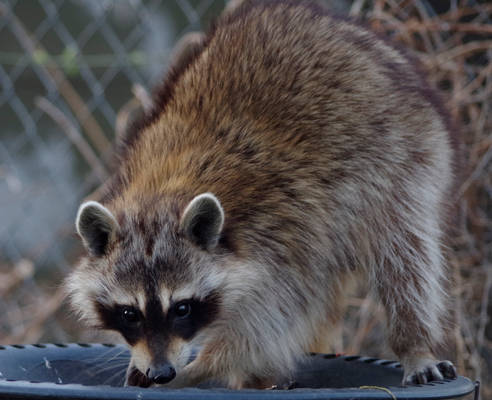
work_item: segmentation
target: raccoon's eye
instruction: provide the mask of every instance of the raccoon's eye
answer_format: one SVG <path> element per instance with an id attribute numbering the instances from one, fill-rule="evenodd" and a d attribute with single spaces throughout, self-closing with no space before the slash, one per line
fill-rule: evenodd
<path id="1" fill-rule="evenodd" d="M 136 325 L 140 320 L 140 316 L 138 311 L 132 307 L 124 307 L 121 311 L 121 317 L 123 321 L 126 325 Z"/>
<path id="2" fill-rule="evenodd" d="M 191 313 L 191 304 L 188 302 L 181 302 L 176 305 L 174 309 L 175 311 L 176 316 L 180 318 L 184 318 L 190 315 Z"/>

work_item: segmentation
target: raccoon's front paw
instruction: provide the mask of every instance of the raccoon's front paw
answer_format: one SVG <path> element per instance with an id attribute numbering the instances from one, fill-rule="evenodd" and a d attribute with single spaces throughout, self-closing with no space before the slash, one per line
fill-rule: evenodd
<path id="1" fill-rule="evenodd" d="M 457 373 L 453 364 L 449 361 L 438 361 L 429 359 L 425 359 L 415 363 L 416 364 L 413 369 L 405 369 L 405 373 L 403 381 L 403 385 L 412 384 L 424 384 L 431 381 L 437 380 L 441 380 L 445 378 L 454 379 L 457 377 Z"/>
<path id="2" fill-rule="evenodd" d="M 125 381 L 124 386 L 136 386 L 146 388 L 152 385 L 153 383 L 148 377 L 139 371 L 136 367 L 130 366 L 129 365 L 127 372 Z"/>

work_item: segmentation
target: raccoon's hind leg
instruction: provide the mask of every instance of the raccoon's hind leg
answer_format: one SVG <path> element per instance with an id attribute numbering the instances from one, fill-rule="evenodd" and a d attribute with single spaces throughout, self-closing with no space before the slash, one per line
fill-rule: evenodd
<path id="1" fill-rule="evenodd" d="M 425 383 L 429 381 L 456 377 L 456 371 L 449 361 L 438 362 L 433 355 L 433 351 L 442 340 L 446 297 L 444 289 L 444 268 L 439 242 L 435 237 L 437 222 L 431 219 L 426 222 L 430 225 L 418 228 L 407 225 L 407 229 L 391 233 L 391 238 L 384 251 L 385 256 L 375 273 L 373 283 L 387 311 L 389 331 L 389 343 L 405 369 L 403 383 Z"/>

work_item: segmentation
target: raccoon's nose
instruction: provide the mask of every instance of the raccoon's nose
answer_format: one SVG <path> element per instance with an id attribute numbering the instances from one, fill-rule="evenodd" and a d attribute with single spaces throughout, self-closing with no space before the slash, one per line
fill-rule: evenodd
<path id="1" fill-rule="evenodd" d="M 176 377 L 176 372 L 172 365 L 167 363 L 158 366 L 149 368 L 146 372 L 147 377 L 155 383 L 158 384 L 164 384 L 169 382 Z"/>

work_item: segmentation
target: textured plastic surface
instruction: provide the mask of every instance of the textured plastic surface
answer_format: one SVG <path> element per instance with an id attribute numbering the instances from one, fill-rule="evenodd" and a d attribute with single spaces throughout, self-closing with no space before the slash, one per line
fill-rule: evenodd
<path id="1" fill-rule="evenodd" d="M 120 345 L 86 344 L 48 344 L 44 345 L 14 346 L 0 346 L 0 399 L 177 399 L 181 400 L 212 399 L 253 399 L 257 400 L 276 399 L 409 399 L 437 399 L 460 398 L 474 391 L 474 386 L 471 381 L 463 377 L 420 385 L 401 387 L 402 371 L 397 362 L 355 356 L 311 355 L 309 362 L 299 365 L 295 378 L 297 389 L 287 390 L 247 390 L 233 391 L 219 388 L 199 389 L 195 388 L 175 390 L 171 389 L 122 387 L 126 368 L 129 358 L 128 348 Z M 362 386 L 370 386 L 373 388 L 359 388 Z"/>

